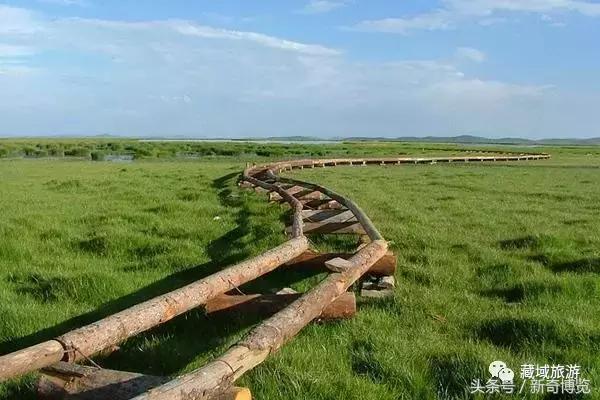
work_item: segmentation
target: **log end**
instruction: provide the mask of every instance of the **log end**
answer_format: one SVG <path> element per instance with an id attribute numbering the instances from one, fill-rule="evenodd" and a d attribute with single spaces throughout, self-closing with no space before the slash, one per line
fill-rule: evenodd
<path id="1" fill-rule="evenodd" d="M 0 382 L 19 376 L 24 374 L 56 363 L 62 360 L 64 353 L 64 349 L 62 344 L 54 339 L 37 345 L 32 346 L 22 350 L 5 355 L 0 357 Z"/>
<path id="2" fill-rule="evenodd" d="M 347 259 L 339 258 L 340 257 L 326 261 L 325 263 L 325 267 L 326 265 L 327 269 L 333 272 L 337 272 L 339 273 L 344 272 L 353 267 L 353 264 L 346 260 Z"/>
<path id="3" fill-rule="evenodd" d="M 251 391 L 247 388 L 233 387 L 215 399 L 216 400 L 251 400 L 252 398 Z"/>

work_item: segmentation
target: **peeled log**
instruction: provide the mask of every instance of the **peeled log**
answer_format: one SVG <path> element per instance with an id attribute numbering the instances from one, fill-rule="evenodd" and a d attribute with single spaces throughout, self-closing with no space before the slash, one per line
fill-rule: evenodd
<path id="1" fill-rule="evenodd" d="M 131 337 L 168 321 L 175 317 L 204 304 L 209 300 L 257 278 L 298 256 L 308 249 L 308 241 L 305 236 L 300 236 L 249 260 L 244 261 L 198 281 L 166 294 L 139 304 L 89 325 L 70 332 L 52 341 L 0 357 L 0 382 L 7 379 L 51 365 L 61 360 L 71 362 L 81 360 L 118 344 Z"/>
<path id="2" fill-rule="evenodd" d="M 319 200 L 323 198 L 323 194 L 319 192 L 315 191 L 311 189 L 307 189 L 301 186 L 295 186 L 289 189 L 285 189 L 285 192 L 294 197 L 298 199 L 309 200 Z M 269 195 L 269 201 L 276 202 L 284 202 L 285 200 L 279 193 L 275 192 L 271 192 Z"/>
<path id="3" fill-rule="evenodd" d="M 338 202 L 334 200 L 328 199 L 316 199 L 314 200 L 308 199 L 304 200 L 300 200 L 302 204 L 304 204 L 307 208 L 319 210 L 334 209 L 343 209 L 343 206 Z"/>
<path id="4" fill-rule="evenodd" d="M 355 255 L 349 260 L 354 267 L 342 273 L 334 273 L 302 297 L 252 330 L 248 336 L 220 357 L 205 366 L 135 398 L 134 400 L 205 400 L 229 386 L 244 373 L 261 363 L 272 353 L 293 337 L 305 326 L 320 315 L 327 306 L 343 293 L 366 272 L 379 259 L 387 253 L 387 243 L 382 240 L 375 240 Z"/>
<path id="5" fill-rule="evenodd" d="M 331 210 L 303 210 L 302 213 L 303 220 L 306 222 L 335 223 L 352 222 L 357 222 L 356 218 L 355 218 L 353 213 L 349 210 L 337 210 L 333 209 Z"/>
<path id="6" fill-rule="evenodd" d="M 213 400 L 252 400 L 251 391 L 247 388 L 233 387 L 216 396 Z"/>
<path id="7" fill-rule="evenodd" d="M 365 230 L 361 224 L 357 222 L 351 222 L 333 223 L 325 222 L 323 223 L 319 222 L 311 222 L 307 223 L 304 223 L 304 234 L 343 234 L 362 235 L 366 234 Z M 293 231 L 293 227 L 286 228 L 286 233 L 291 234 Z"/>
<path id="8" fill-rule="evenodd" d="M 254 295 L 223 295 L 209 301 L 205 307 L 207 314 L 230 312 L 247 313 L 257 313 L 261 315 L 271 315 L 279 311 L 301 297 L 303 295 L 297 292 L 296 294 Z M 349 292 L 345 292 L 333 302 L 327 306 L 319 317 L 322 320 L 330 320 L 352 318 L 356 313 L 356 299 L 354 293 Z"/>
<path id="9" fill-rule="evenodd" d="M 70 362 L 83 359 L 82 353 L 88 356 L 94 354 L 111 345 L 116 345 L 124 340 L 165 322 L 185 312 L 204 304 L 211 299 L 257 278 L 275 269 L 290 258 L 292 254 L 304 251 L 308 246 L 307 240 L 303 237 L 292 240 L 259 256 L 226 269 L 180 289 L 138 305 L 117 314 L 108 317 L 98 322 L 76 330 L 60 337 L 60 341 L 70 348 L 78 349 L 70 353 Z"/>
<path id="10" fill-rule="evenodd" d="M 169 381 L 169 378 L 144 375 L 135 373 L 95 368 L 61 362 L 43 370 L 37 385 L 38 398 L 45 400 L 75 399 L 80 400 L 128 400 L 150 389 Z"/>
<path id="11" fill-rule="evenodd" d="M 64 355 L 64 349 L 62 344 L 54 339 L 37 345 L 32 346 L 22 350 L 0 357 L 0 381 L 16 376 L 19 376 L 27 373 L 61 361 Z"/>
<path id="12" fill-rule="evenodd" d="M 325 262 L 335 258 L 339 258 L 348 259 L 352 257 L 352 254 L 342 253 L 320 253 L 310 249 L 295 259 L 287 263 L 285 267 L 295 268 L 314 269 L 326 271 Z M 389 251 L 368 270 L 369 275 L 382 276 L 392 276 L 395 274 L 397 266 L 397 259 L 393 252 Z"/>
<path id="13" fill-rule="evenodd" d="M 171 378 L 145 375 L 128 372 L 100 369 L 61 362 L 43 370 L 37 385 L 38 399 L 46 400 L 128 400 L 150 389 L 168 382 Z M 213 400 L 251 400 L 250 390 L 246 388 L 232 387 L 217 395 Z"/>

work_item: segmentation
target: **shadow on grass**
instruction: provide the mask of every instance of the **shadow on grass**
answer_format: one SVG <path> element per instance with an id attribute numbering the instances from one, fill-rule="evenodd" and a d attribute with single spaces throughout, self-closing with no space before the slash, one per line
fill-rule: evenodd
<path id="1" fill-rule="evenodd" d="M 502 299 L 505 303 L 519 303 L 523 301 L 526 297 L 525 287 L 520 286 L 515 286 L 507 288 L 498 288 L 485 290 L 480 293 L 485 297 L 498 298 Z"/>
<path id="2" fill-rule="evenodd" d="M 504 250 L 517 250 L 530 249 L 539 246 L 539 239 L 535 236 L 531 235 L 512 239 L 502 240 L 497 244 Z"/>
<path id="3" fill-rule="evenodd" d="M 561 334 L 555 324 L 547 322 L 542 322 L 531 319 L 525 319 L 508 318 L 504 319 L 497 319 L 485 321 L 476 328 L 476 335 L 481 339 L 487 340 L 496 346 L 519 350 L 525 348 L 530 345 L 538 345 L 542 343 L 559 345 L 565 343 L 565 339 Z"/>
<path id="4" fill-rule="evenodd" d="M 94 322 L 120 311 L 208 276 L 228 266 L 248 258 L 256 251 L 252 247 L 258 240 L 274 235 L 272 231 L 265 232 L 262 226 L 253 225 L 251 204 L 244 199 L 245 194 L 234 189 L 239 173 L 233 173 L 215 180 L 212 185 L 223 205 L 239 209 L 236 220 L 237 227 L 224 235 L 208 244 L 207 251 L 211 261 L 172 275 L 128 295 L 105 304 L 94 311 L 68 320 L 54 326 L 24 337 L 0 343 L 0 354 L 4 354 L 54 338 L 69 331 Z M 112 368 L 129 370 L 162 375 L 172 374 L 179 371 L 199 356 L 227 343 L 243 333 L 246 328 L 264 319 L 264 315 L 238 315 L 206 316 L 203 310 L 193 310 L 165 324 L 131 339 L 124 344 L 121 350 L 101 361 L 103 365 Z M 308 276 L 311 271 L 288 273 L 275 272 L 253 283 L 256 288 L 279 288 L 289 285 L 292 281 Z"/>
<path id="5" fill-rule="evenodd" d="M 440 355 L 435 355 L 429 358 L 429 369 L 436 383 L 436 391 L 440 399 L 469 398 L 470 392 L 469 388 L 473 379 L 477 377 L 486 376 L 487 372 L 484 367 L 484 362 L 472 356 L 466 356 L 455 354 L 442 354 Z"/>
<path id="6" fill-rule="evenodd" d="M 405 267 L 397 273 L 403 278 L 420 286 L 431 287 L 433 283 L 433 281 L 431 277 L 425 273 L 415 269 Z"/>
<path id="7" fill-rule="evenodd" d="M 364 340 L 360 340 L 353 343 L 351 349 L 351 363 L 353 372 L 357 375 L 366 377 L 373 382 L 378 383 L 385 382 L 390 374 L 382 364 L 376 359 L 376 352 L 373 344 Z"/>
<path id="8" fill-rule="evenodd" d="M 572 261 L 557 263 L 550 264 L 549 266 L 554 272 L 559 273 L 569 272 L 578 273 L 591 273 L 600 274 L 600 258 L 586 258 Z"/>
<path id="9" fill-rule="evenodd" d="M 310 240 L 313 245 L 318 249 L 325 249 L 334 248 L 338 251 L 350 253 L 355 253 L 358 245 L 357 241 L 357 237 L 353 235 L 347 235 L 315 234 L 310 236 Z"/>
<path id="10" fill-rule="evenodd" d="M 551 257 L 542 253 L 530 256 L 528 259 L 534 262 L 540 263 L 551 270 L 556 273 L 568 273 L 568 272 L 580 274 L 586 274 L 590 273 L 595 274 L 600 274 L 600 258 L 584 258 L 568 261 L 554 262 Z"/>
<path id="11" fill-rule="evenodd" d="M 511 304 L 520 303 L 528 299 L 534 299 L 542 295 L 547 292 L 555 294 L 560 292 L 563 289 L 558 285 L 551 285 L 534 282 L 526 282 L 528 283 L 519 284 L 508 287 L 495 288 L 481 291 L 480 294 L 486 297 L 495 298 L 499 298 L 506 302 Z"/>
<path id="12" fill-rule="evenodd" d="M 494 319 L 485 321 L 474 328 L 473 332 L 478 339 L 482 339 L 488 341 L 494 345 L 516 351 L 526 350 L 529 348 L 542 346 L 575 347 L 587 347 L 591 351 L 598 348 L 599 333 L 592 333 L 584 331 L 574 326 L 566 326 L 564 322 L 559 326 L 555 323 L 526 318 L 506 318 L 502 319 Z"/>

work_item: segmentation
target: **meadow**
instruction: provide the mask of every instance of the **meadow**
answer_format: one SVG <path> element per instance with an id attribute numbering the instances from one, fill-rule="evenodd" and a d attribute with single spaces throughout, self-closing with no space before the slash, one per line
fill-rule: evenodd
<path id="1" fill-rule="evenodd" d="M 572 147 L 520 149 L 549 152 L 552 160 L 504 164 L 426 165 L 391 167 L 343 167 L 298 171 L 293 176 L 325 185 L 354 199 L 371 217 L 398 256 L 397 287 L 393 299 L 359 301 L 359 312 L 353 320 L 311 325 L 270 360 L 242 378 L 239 385 L 248 385 L 257 399 L 388 399 L 471 398 L 468 388 L 472 379 L 486 379 L 488 363 L 499 358 L 518 371 L 520 364 L 581 364 L 583 377 L 591 380 L 594 393 L 586 398 L 600 398 L 600 235 L 600 147 Z M 197 279 L 285 241 L 286 208 L 268 204 L 264 196 L 237 188 L 237 179 L 246 162 L 261 162 L 269 159 L 332 156 L 456 155 L 473 148 L 447 145 L 368 142 L 315 145 L 232 143 L 144 143 L 110 140 L 23 140 L 0 141 L 0 279 L 0 350 L 2 354 L 45 340 Z M 257 321 L 255 316 L 208 317 L 199 309 L 125 343 L 114 354 L 94 359 L 103 367 L 159 375 L 174 375 L 197 368 L 238 340 Z M 241 289 L 247 292 L 266 292 L 288 286 L 304 291 L 323 276 L 275 272 Z M 35 374 L 0 386 L 0 399 L 34 399 Z M 354 247 L 354 239 L 315 237 L 315 246 L 325 249 Z M 105 162 L 106 156 L 131 155 L 134 162 Z M 486 149 L 514 150 L 506 147 L 481 146 Z"/>

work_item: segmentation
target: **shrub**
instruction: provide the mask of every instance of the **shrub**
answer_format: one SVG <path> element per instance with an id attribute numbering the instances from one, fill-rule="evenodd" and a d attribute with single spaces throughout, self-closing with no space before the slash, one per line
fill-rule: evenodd
<path id="1" fill-rule="evenodd" d="M 121 143 L 117 142 L 111 142 L 107 144 L 107 146 L 108 148 L 115 152 L 118 152 L 123 150 L 123 146 Z"/>
<path id="2" fill-rule="evenodd" d="M 100 151 L 94 151 L 92 152 L 91 153 L 91 157 L 92 161 L 104 161 L 106 157 L 106 155 L 104 152 Z"/>
<path id="3" fill-rule="evenodd" d="M 49 149 L 49 154 L 52 157 L 64 157 L 65 154 L 63 149 L 59 148 L 53 148 Z"/>
<path id="4" fill-rule="evenodd" d="M 82 157 L 89 158 L 90 156 L 90 150 L 86 148 L 78 147 L 77 147 L 66 150 L 64 153 L 65 156 L 78 157 Z"/>
<path id="5" fill-rule="evenodd" d="M 153 150 L 154 149 L 145 148 L 139 147 L 141 148 L 135 148 L 134 151 L 134 157 L 135 159 L 144 158 L 148 158 L 156 156 Z"/>
<path id="6" fill-rule="evenodd" d="M 22 148 L 22 152 L 25 156 L 32 157 L 30 156 L 35 156 L 37 152 L 37 149 L 33 147 L 29 146 L 26 146 Z"/>

